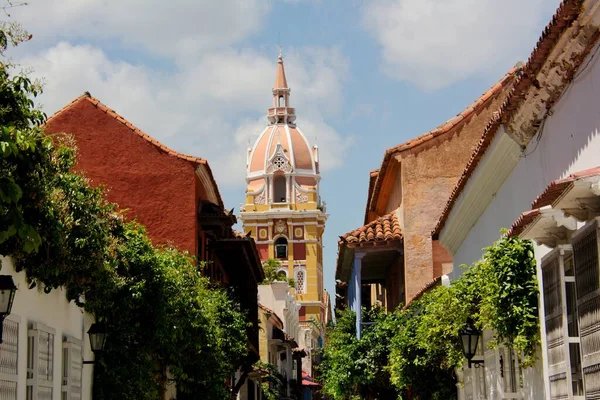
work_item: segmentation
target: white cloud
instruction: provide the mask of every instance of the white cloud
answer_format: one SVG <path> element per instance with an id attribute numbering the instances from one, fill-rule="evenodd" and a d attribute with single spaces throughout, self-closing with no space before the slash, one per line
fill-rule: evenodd
<path id="1" fill-rule="evenodd" d="M 174 72 L 168 73 L 118 60 L 112 60 L 100 49 L 91 45 L 77 45 L 61 42 L 51 48 L 22 57 L 21 64 L 34 69 L 34 76 L 44 77 L 47 83 L 41 102 L 48 113 L 53 113 L 86 90 L 152 136 L 182 152 L 207 158 L 220 186 L 242 186 L 244 182 L 247 140 L 254 140 L 267 124 L 266 117 L 256 118 L 264 114 L 271 103 L 271 89 L 275 75 L 276 59 L 252 50 L 236 50 L 229 48 L 209 52 L 195 62 L 183 64 Z M 286 72 L 292 91 L 291 101 L 298 114 L 298 124 L 311 142 L 318 136 L 323 170 L 340 166 L 348 143 L 325 120 L 339 110 L 342 100 L 343 82 L 347 73 L 347 61 L 337 49 L 306 48 L 291 49 L 285 57 Z"/>
<path id="2" fill-rule="evenodd" d="M 182 58 L 199 56 L 200 52 L 229 45 L 247 36 L 260 30 L 265 18 L 271 7 L 271 2 L 267 0 L 124 0 L 117 1 L 99 0 L 32 0 L 28 6 L 11 9 L 11 15 L 29 29 L 39 43 L 52 43 L 58 38 L 79 39 L 97 41 L 116 39 L 128 46 L 139 47 L 153 54 L 174 56 Z"/>
<path id="3" fill-rule="evenodd" d="M 433 90 L 443 87 L 474 74 L 491 73 L 498 74 L 529 54 L 534 43 L 523 41 L 523 38 L 534 38 L 540 35 L 540 29 L 547 21 L 547 15 L 555 9 L 560 0 L 503 0 L 382 0 L 368 3 L 364 10 L 364 24 L 382 47 L 383 69 L 388 75 L 400 81 L 409 81 L 424 89 Z"/>

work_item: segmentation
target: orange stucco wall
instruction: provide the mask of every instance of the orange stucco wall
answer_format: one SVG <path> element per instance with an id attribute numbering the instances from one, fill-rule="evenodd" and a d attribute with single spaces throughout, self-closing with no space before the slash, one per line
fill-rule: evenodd
<path id="1" fill-rule="evenodd" d="M 194 255 L 196 251 L 197 234 L 196 207 L 196 191 L 200 194 L 205 191 L 196 180 L 194 167 L 191 163 L 164 152 L 135 133 L 122 123 L 107 114 L 88 101 L 79 100 L 48 122 L 46 131 L 50 133 L 64 132 L 74 135 L 78 149 L 76 170 L 82 171 L 96 185 L 104 185 L 107 189 L 107 198 L 119 205 L 120 209 L 127 209 L 128 218 L 137 220 L 147 227 L 150 236 L 155 244 L 171 244 Z"/>
<path id="2" fill-rule="evenodd" d="M 494 111 L 498 110 L 505 97 L 507 89 L 497 96 L 482 110 L 456 132 L 450 133 L 451 137 L 445 140 L 432 139 L 419 151 L 403 153 L 399 156 L 402 190 L 402 200 L 405 270 L 405 281 L 407 300 L 411 299 L 419 290 L 435 277 L 434 271 L 439 274 L 442 262 L 449 262 L 447 255 L 444 255 L 442 249 L 436 249 L 439 266 L 434 266 L 434 247 L 431 237 L 431 232 L 435 226 L 448 199 Z"/>

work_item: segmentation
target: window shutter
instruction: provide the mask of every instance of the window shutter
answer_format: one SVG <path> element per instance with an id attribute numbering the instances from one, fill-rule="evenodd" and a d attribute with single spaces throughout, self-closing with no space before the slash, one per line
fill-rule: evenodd
<path id="1" fill-rule="evenodd" d="M 587 399 L 600 399 L 600 278 L 598 258 L 599 251 L 598 232 L 598 223 L 595 219 L 573 235 L 573 247 L 575 266 L 575 278 L 577 293 L 577 303 L 579 319 L 580 341 L 584 379 L 584 390 Z"/>
<path id="2" fill-rule="evenodd" d="M 551 399 L 566 399 L 569 395 L 569 386 L 567 378 L 567 367 L 565 347 L 565 332 L 563 311 L 562 284 L 560 265 L 559 259 L 559 255 L 556 251 L 551 259 L 544 259 L 542 263 L 542 278 L 544 298 L 544 311 L 547 341 L 547 348 Z"/>
<path id="3" fill-rule="evenodd" d="M 28 344 L 26 394 L 26 400 L 52 400 L 53 396 L 54 352 L 54 330 L 41 324 L 35 323 L 31 323 L 28 332 Z"/>
<path id="4" fill-rule="evenodd" d="M 63 337 L 63 343 L 62 396 L 62 400 L 80 400 L 82 391 L 82 341 L 71 337 Z"/>

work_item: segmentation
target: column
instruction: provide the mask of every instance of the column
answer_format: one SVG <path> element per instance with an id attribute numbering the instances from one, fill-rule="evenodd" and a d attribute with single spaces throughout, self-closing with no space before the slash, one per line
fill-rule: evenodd
<path id="1" fill-rule="evenodd" d="M 362 281 L 361 277 L 362 263 L 362 259 L 365 254 L 363 253 L 355 253 L 353 270 L 354 274 L 354 279 L 353 284 L 355 292 L 353 308 L 356 314 L 356 333 L 357 339 L 361 339 L 361 323 L 362 325 L 361 306 L 362 302 L 361 295 L 361 289 Z"/>

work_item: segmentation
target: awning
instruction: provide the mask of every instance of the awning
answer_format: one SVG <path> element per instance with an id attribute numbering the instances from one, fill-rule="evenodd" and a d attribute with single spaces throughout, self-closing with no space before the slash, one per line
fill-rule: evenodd
<path id="1" fill-rule="evenodd" d="M 302 371 L 302 386 L 316 387 L 320 387 L 321 385 L 313 380 L 313 378 L 304 371 Z"/>
<path id="2" fill-rule="evenodd" d="M 600 167 L 573 174 L 566 178 L 551 183 L 546 189 L 533 203 L 532 210 L 523 213 L 512 226 L 509 232 L 509 236 L 519 236 L 525 238 L 532 239 L 549 247 L 554 247 L 567 239 L 569 231 L 575 231 L 579 223 L 587 221 L 600 215 Z"/>

